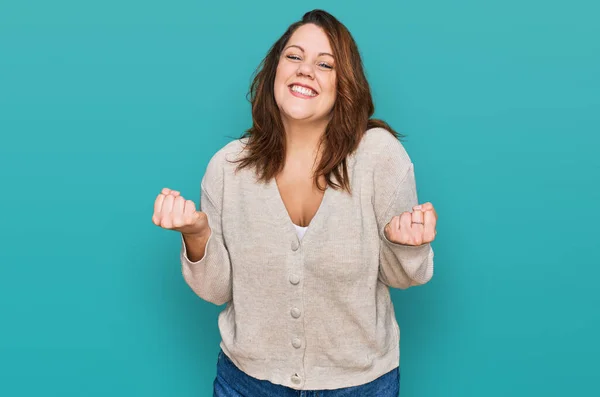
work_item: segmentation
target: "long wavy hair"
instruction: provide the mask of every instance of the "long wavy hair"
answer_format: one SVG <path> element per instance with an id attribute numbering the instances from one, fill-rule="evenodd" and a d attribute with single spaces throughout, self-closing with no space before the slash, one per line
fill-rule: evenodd
<path id="1" fill-rule="evenodd" d="M 302 19 L 289 26 L 285 32 L 272 46 L 256 70 L 248 94 L 252 109 L 252 125 L 240 138 L 248 138 L 245 156 L 237 160 L 239 168 L 254 167 L 259 181 L 267 182 L 273 178 L 283 169 L 286 156 L 286 138 L 280 112 L 274 97 L 274 84 L 278 63 L 283 50 L 294 32 L 302 25 L 312 23 L 322 28 L 327 35 L 332 49 L 336 67 L 336 75 L 337 95 L 329 122 L 319 144 L 322 154 L 320 162 L 315 170 L 314 181 L 320 190 L 327 188 L 318 184 L 320 176 L 324 176 L 327 185 L 335 189 L 342 188 L 350 193 L 350 186 L 347 165 L 347 156 L 355 151 L 367 129 L 375 127 L 383 127 L 397 138 L 404 137 L 382 120 L 370 118 L 374 112 L 374 104 L 357 45 L 347 28 L 333 16 L 325 11 L 316 9 L 305 13 Z"/>

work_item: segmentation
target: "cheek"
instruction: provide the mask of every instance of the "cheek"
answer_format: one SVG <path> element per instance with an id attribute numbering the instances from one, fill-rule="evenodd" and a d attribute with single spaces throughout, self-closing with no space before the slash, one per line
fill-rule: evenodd
<path id="1" fill-rule="evenodd" d="M 274 82 L 274 94 L 276 102 L 279 104 L 285 89 L 286 88 L 284 75 L 280 69 L 282 68 L 278 67 L 277 70 Z"/>
<path id="2" fill-rule="evenodd" d="M 276 85 L 278 85 L 282 79 L 282 72 L 280 67 L 278 67 L 276 71 L 275 82 Z"/>
<path id="3" fill-rule="evenodd" d="M 274 81 L 274 89 L 275 95 L 282 95 L 287 89 L 287 84 L 291 75 L 289 66 L 281 65 L 277 67 L 276 74 Z"/>
<path id="4" fill-rule="evenodd" d="M 276 84 L 281 84 L 285 85 L 285 82 L 292 76 L 293 72 L 293 68 L 289 63 L 281 62 L 277 65 L 275 80 Z"/>
<path id="5" fill-rule="evenodd" d="M 327 76 L 329 77 L 326 79 L 324 84 L 326 88 L 326 90 L 328 94 L 328 98 L 331 103 L 335 102 L 337 95 L 336 82 L 335 75 L 331 76 Z"/>

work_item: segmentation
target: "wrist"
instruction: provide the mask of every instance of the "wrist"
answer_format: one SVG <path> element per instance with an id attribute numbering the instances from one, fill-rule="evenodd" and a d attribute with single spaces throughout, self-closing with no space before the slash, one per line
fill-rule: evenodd
<path id="1" fill-rule="evenodd" d="M 190 241 L 201 241 L 206 240 L 210 237 L 211 231 L 211 230 L 208 226 L 206 229 L 200 232 L 196 233 L 182 233 L 183 237 L 187 240 Z"/>

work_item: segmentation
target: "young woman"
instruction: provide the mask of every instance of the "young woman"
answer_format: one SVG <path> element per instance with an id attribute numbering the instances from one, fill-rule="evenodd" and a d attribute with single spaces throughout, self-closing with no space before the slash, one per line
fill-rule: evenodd
<path id="1" fill-rule="evenodd" d="M 251 86 L 253 126 L 239 139 L 229 143 L 211 158 L 201 184 L 200 211 L 177 191 L 164 188 L 155 200 L 153 222 L 161 227 L 182 233 L 181 268 L 186 282 L 203 300 L 226 306 L 218 318 L 221 339 L 214 390 L 215 396 L 299 396 L 360 396 L 397 396 L 399 391 L 399 330 L 388 288 L 406 288 L 428 282 L 433 274 L 433 251 L 430 244 L 436 236 L 437 213 L 431 203 L 418 204 L 413 164 L 395 132 L 384 121 L 372 119 L 374 106 L 357 47 L 349 31 L 333 15 L 314 9 L 288 28 L 267 53 Z"/>

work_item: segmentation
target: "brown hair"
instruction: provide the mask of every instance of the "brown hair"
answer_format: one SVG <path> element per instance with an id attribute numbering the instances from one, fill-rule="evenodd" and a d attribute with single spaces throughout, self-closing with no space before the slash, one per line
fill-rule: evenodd
<path id="1" fill-rule="evenodd" d="M 336 75 L 337 95 L 330 121 L 320 142 L 323 148 L 323 154 L 315 173 L 315 181 L 319 189 L 324 190 L 318 183 L 318 176 L 324 175 L 327 184 L 333 188 L 342 188 L 350 193 L 346 157 L 357 149 L 361 139 L 367 129 L 375 127 L 385 128 L 397 138 L 404 136 L 395 131 L 384 121 L 377 119 L 370 119 L 374 112 L 374 105 L 357 45 L 347 28 L 332 15 L 322 10 L 313 10 L 306 13 L 301 20 L 290 25 L 283 35 L 274 43 L 257 69 L 248 94 L 252 107 L 252 126 L 241 137 L 248 138 L 247 155 L 239 160 L 238 169 L 254 167 L 260 181 L 267 181 L 273 178 L 282 170 L 285 160 L 285 133 L 279 109 L 275 101 L 274 92 L 274 81 L 280 56 L 288 41 L 297 28 L 305 24 L 313 23 L 323 29 L 327 35 L 332 48 L 337 71 Z M 336 179 L 337 183 L 332 180 L 332 176 Z"/>

